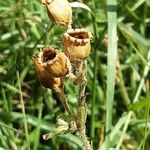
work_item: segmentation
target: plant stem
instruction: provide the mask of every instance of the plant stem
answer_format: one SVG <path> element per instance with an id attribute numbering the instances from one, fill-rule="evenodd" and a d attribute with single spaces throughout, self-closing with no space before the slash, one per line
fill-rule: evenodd
<path id="1" fill-rule="evenodd" d="M 70 114 L 72 114 L 72 112 L 68 104 L 67 99 L 64 93 L 64 88 L 63 86 L 60 90 L 60 92 L 57 92 L 57 94 L 59 98 L 62 103 L 64 108 L 66 109 L 64 110 Z"/>
<path id="2" fill-rule="evenodd" d="M 86 126 L 87 110 L 86 101 L 87 93 L 86 95 L 85 90 L 87 83 L 86 78 L 87 70 L 87 63 L 85 60 L 82 65 L 82 77 L 81 77 L 82 82 L 80 85 L 79 95 L 78 100 L 77 117 L 76 123 L 77 125 L 77 132 L 78 132 L 81 139 L 86 149 L 87 150 L 92 150 L 92 148 L 89 141 L 88 140 L 88 139 L 86 135 Z M 82 79 L 86 79 L 85 80 L 82 80 Z"/>
<path id="3" fill-rule="evenodd" d="M 92 94 L 91 109 L 91 113 L 90 128 L 90 137 L 92 141 L 93 141 L 93 140 L 95 136 L 95 117 L 94 113 L 95 115 L 94 109 L 95 111 L 95 103 L 96 93 L 96 89 L 97 73 L 97 63 L 98 61 L 97 50 L 98 49 L 94 48 L 94 56 L 93 54 L 94 62 L 94 66 L 93 70 L 94 78 L 92 84 L 93 82 L 92 87 Z M 97 41 L 98 37 L 97 32 L 98 34 L 97 29 L 97 24 L 95 20 L 94 14 L 92 14 L 92 18 L 93 26 L 95 41 Z M 94 7 L 95 9 L 95 4 Z"/>
<path id="4" fill-rule="evenodd" d="M 4 88 L 2 86 L 2 95 L 4 102 L 4 107 L 6 112 L 9 112 L 9 108 L 8 103 L 6 97 Z"/>
<path id="5" fill-rule="evenodd" d="M 27 120 L 26 117 L 24 104 L 22 91 L 21 88 L 21 84 L 19 74 L 19 72 L 17 72 L 18 85 L 19 85 L 20 96 L 21 106 L 24 120 L 24 122 L 25 134 L 28 146 L 28 149 L 30 150 L 30 144 L 28 130 Z"/>
<path id="6" fill-rule="evenodd" d="M 104 141 L 104 137 L 105 133 L 104 135 L 105 131 L 105 125 L 103 124 L 101 124 L 100 132 L 99 139 L 99 146 L 100 148 L 103 143 Z M 102 120 L 102 122 L 105 122 L 105 113 L 103 113 Z"/>
<path id="7" fill-rule="evenodd" d="M 86 94 L 84 95 L 81 97 L 80 97 L 78 106 L 77 111 L 77 122 L 76 120 L 77 128 L 77 132 L 79 133 L 79 137 L 80 137 L 86 149 L 87 150 L 92 150 L 92 148 L 89 141 L 88 140 L 87 136 L 86 135 L 86 124 L 85 126 L 86 121 L 87 111 L 86 104 L 85 99 L 86 101 Z"/>
<path id="8" fill-rule="evenodd" d="M 42 101 L 43 103 L 42 99 L 44 98 L 40 97 L 39 100 L 40 102 L 38 108 L 39 112 L 38 113 L 38 124 L 37 122 L 38 126 L 37 124 L 36 134 L 36 138 L 35 138 L 33 150 L 37 150 L 38 148 L 40 136 L 41 123 L 42 115 L 43 105 Z"/>
<path id="9" fill-rule="evenodd" d="M 127 109 L 128 107 L 129 106 L 131 102 L 130 103 L 130 98 L 129 97 L 124 83 L 123 76 L 121 70 L 121 68 L 119 59 L 118 57 L 117 64 L 117 74 L 119 78 L 119 82 L 117 83 L 119 87 L 121 95 L 123 99 L 123 102 L 126 107 Z"/>

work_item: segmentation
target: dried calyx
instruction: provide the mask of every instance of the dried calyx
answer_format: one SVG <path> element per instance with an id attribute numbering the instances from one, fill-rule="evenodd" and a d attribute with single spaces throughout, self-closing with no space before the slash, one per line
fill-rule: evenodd
<path id="1" fill-rule="evenodd" d="M 70 62 L 66 55 L 64 53 L 60 52 L 57 51 L 57 49 L 51 48 L 43 48 L 39 53 L 34 55 L 33 58 L 36 68 L 38 74 L 40 78 L 42 85 L 47 88 L 55 89 L 61 86 L 62 84 L 61 78 L 68 74 L 71 69 L 70 68 Z"/>
<path id="2" fill-rule="evenodd" d="M 91 46 L 90 41 L 92 37 L 92 34 L 84 29 L 85 28 L 80 28 L 82 29 L 72 29 L 68 30 L 65 34 L 64 32 L 64 38 L 63 42 L 65 51 L 66 56 L 67 55 L 71 62 L 82 61 L 86 59 L 89 55 L 91 51 Z"/>
<path id="3" fill-rule="evenodd" d="M 62 79 L 60 78 L 55 78 L 50 75 L 44 68 L 43 66 L 46 64 L 41 61 L 40 62 L 40 58 L 38 54 L 35 54 L 32 58 L 34 62 L 36 69 L 37 72 L 40 79 L 41 83 L 45 88 L 49 88 L 57 92 L 59 92 L 61 88 L 63 85 Z"/>
<path id="4" fill-rule="evenodd" d="M 70 109 L 65 96 L 64 93 L 63 77 L 67 74 L 69 69 L 67 68 L 68 58 L 65 56 L 66 55 L 60 52 L 57 52 L 57 50 L 52 48 L 44 48 L 42 51 L 37 54 L 36 53 L 33 57 L 33 60 L 35 64 L 37 73 L 38 73 L 41 83 L 44 87 L 49 88 L 55 91 L 58 95 L 66 111 L 70 112 Z"/>
<path id="5" fill-rule="evenodd" d="M 69 2 L 66 0 L 42 0 L 42 3 L 46 6 L 48 15 L 51 21 L 53 21 L 57 24 L 67 26 L 71 26 L 72 20 L 72 9 Z"/>
<path id="6" fill-rule="evenodd" d="M 40 58 L 39 56 L 39 62 L 40 60 L 43 64 L 44 69 L 50 74 L 52 75 L 50 76 L 57 77 L 63 77 L 69 73 L 71 65 L 70 66 L 70 62 L 69 60 L 65 54 L 61 52 L 58 52 L 58 50 L 53 48 L 44 48 L 39 54 Z"/>

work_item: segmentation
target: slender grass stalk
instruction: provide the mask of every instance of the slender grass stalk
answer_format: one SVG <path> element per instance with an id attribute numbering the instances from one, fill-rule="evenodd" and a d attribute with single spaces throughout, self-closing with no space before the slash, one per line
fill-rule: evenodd
<path id="1" fill-rule="evenodd" d="M 116 71 L 116 67 L 117 49 L 117 16 L 116 7 L 117 1 L 115 0 L 107 0 L 107 8 L 108 26 L 108 49 L 107 66 L 107 86 L 106 97 L 107 101 L 106 108 L 107 106 L 106 117 L 106 137 L 105 150 L 108 150 L 110 147 L 110 135 L 112 123 L 113 106 L 114 96 L 115 79 Z"/>
<path id="2" fill-rule="evenodd" d="M 8 103 L 6 97 L 4 88 L 2 86 L 2 95 L 4 102 L 4 107 L 7 112 L 9 112 L 9 108 Z"/>
<path id="3" fill-rule="evenodd" d="M 92 89 L 92 96 L 91 109 L 91 113 L 90 128 L 90 137 L 92 141 L 93 141 L 93 140 L 95 136 L 95 118 L 94 114 L 95 104 L 96 93 L 95 95 L 96 90 L 96 86 L 97 76 L 96 77 L 97 73 L 97 61 L 98 63 L 97 51 L 98 50 L 94 49 L 94 56 L 93 54 L 94 58 L 94 67 L 93 71 L 94 73 L 94 77 L 92 87 L 93 91 Z M 97 25 L 94 14 L 92 14 L 92 16 L 93 28 L 95 41 L 99 40 L 98 39 L 97 29 Z M 92 9 L 95 9 L 95 2 L 93 2 L 93 6 L 94 8 Z"/>
<path id="4" fill-rule="evenodd" d="M 38 111 L 39 109 L 38 119 L 38 123 L 36 131 L 36 137 L 34 143 L 34 148 L 32 149 L 37 150 L 38 148 L 40 136 L 41 123 L 42 119 L 41 121 L 42 117 L 42 113 L 43 107 L 42 99 L 44 98 L 40 97 L 40 102 L 38 108 L 39 108 Z"/>
<path id="5" fill-rule="evenodd" d="M 150 69 L 149 67 L 150 63 L 150 50 L 149 50 L 147 58 L 148 62 L 144 69 L 144 72 L 142 77 L 138 88 L 136 94 L 134 98 L 133 103 L 137 102 L 142 90 L 145 80 L 146 76 L 147 76 Z M 130 118 L 131 118 L 133 112 L 131 110 L 128 114 L 128 116 L 123 129 L 121 137 L 116 148 L 116 150 L 119 150 L 121 146 L 124 136 L 127 130 L 128 126 L 130 122 Z"/>
<path id="6" fill-rule="evenodd" d="M 145 150 L 145 148 L 146 140 L 149 134 L 148 123 L 149 118 L 150 106 L 148 106 L 150 105 L 146 106 L 145 110 L 146 108 L 145 114 L 145 118 L 144 116 L 145 120 L 145 126 L 144 133 L 143 146 L 143 150 Z"/>
<path id="7" fill-rule="evenodd" d="M 9 129 L 10 130 L 11 130 L 19 134 L 24 136 L 24 133 L 12 127 L 5 124 L 1 122 L 0 121 L 0 126 L 2 126 Z"/>
<path id="8" fill-rule="evenodd" d="M 57 94 L 64 107 L 66 112 L 72 115 L 73 115 L 73 112 L 71 110 L 69 105 L 68 104 L 67 99 L 64 92 L 64 88 L 63 86 L 60 90 L 60 92 L 57 92 Z"/>
<path id="9" fill-rule="evenodd" d="M 28 149 L 30 150 L 30 146 L 29 135 L 28 131 L 27 118 L 26 117 L 24 104 L 22 91 L 21 88 L 21 84 L 18 70 L 17 72 L 17 76 L 19 88 L 20 94 L 20 98 L 22 111 L 24 120 L 24 124 L 25 134 L 28 146 Z"/>
<path id="10" fill-rule="evenodd" d="M 130 103 L 130 99 L 127 92 L 124 81 L 123 76 L 121 70 L 121 68 L 119 58 L 116 59 L 118 59 L 117 64 L 117 73 L 119 80 L 119 82 L 117 83 L 120 90 L 121 95 L 123 100 L 124 105 L 127 107 L 129 106 L 131 102 Z"/>

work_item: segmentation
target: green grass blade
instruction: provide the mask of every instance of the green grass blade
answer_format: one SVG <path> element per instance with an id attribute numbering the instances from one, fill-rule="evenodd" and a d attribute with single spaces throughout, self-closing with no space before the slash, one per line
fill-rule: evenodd
<path id="1" fill-rule="evenodd" d="M 21 82 L 20 81 L 19 72 L 17 72 L 17 76 L 19 87 L 20 95 L 20 99 L 21 103 L 22 111 L 24 118 L 24 125 L 26 138 L 28 146 L 28 149 L 30 150 L 30 144 L 29 137 L 28 128 L 26 116 L 25 111 L 24 103 L 23 98 L 23 94 L 21 88 Z"/>
<path id="2" fill-rule="evenodd" d="M 36 132 L 36 137 L 34 141 L 34 150 L 37 150 L 38 148 L 40 136 L 41 123 L 42 115 L 43 106 L 42 101 L 42 97 L 40 98 L 41 100 L 39 101 L 41 101 L 39 105 L 39 110 L 38 108 L 39 112 L 38 117 L 38 122 Z"/>
<path id="3" fill-rule="evenodd" d="M 128 37 L 126 38 L 136 43 L 138 46 L 146 48 L 148 47 L 148 41 L 141 35 L 137 32 L 132 29 L 132 28 L 128 26 L 123 23 L 118 22 L 120 23 L 118 23 L 119 30 L 123 33 L 125 37 Z"/>
<path id="4" fill-rule="evenodd" d="M 4 102 L 4 107 L 7 112 L 9 111 L 9 108 L 8 103 L 6 97 L 4 88 L 2 86 L 2 95 Z"/>
<path id="5" fill-rule="evenodd" d="M 137 102 L 139 99 L 139 97 L 141 93 L 145 80 L 145 79 L 147 76 L 150 69 L 149 67 L 150 63 L 150 52 L 149 50 L 147 58 L 148 62 L 144 69 L 144 71 L 143 75 L 139 84 L 139 86 L 136 93 L 134 98 L 133 103 Z M 131 117 L 133 112 L 131 110 L 128 114 L 128 116 L 124 126 L 123 129 L 121 137 L 116 148 L 116 150 L 119 150 L 121 146 L 124 136 L 127 130 L 128 126 L 130 122 Z"/>
<path id="6" fill-rule="evenodd" d="M 0 121 L 0 126 L 2 126 L 9 129 L 10 130 L 11 130 L 19 134 L 24 136 L 24 133 L 8 125 L 7 125 Z"/>
<path id="7" fill-rule="evenodd" d="M 146 0 L 141 0 L 137 1 L 132 7 L 131 10 L 134 11 L 142 5 L 145 1 Z"/>
<path id="8" fill-rule="evenodd" d="M 95 135 L 95 105 L 96 93 L 96 89 L 97 73 L 97 61 L 98 59 L 97 54 L 97 50 L 95 46 L 94 48 L 94 52 L 93 57 L 94 55 L 93 59 L 94 57 L 94 69 L 93 67 L 94 78 L 92 84 L 92 94 L 91 109 L 91 113 L 90 128 L 90 137 L 92 141 L 93 142 Z M 95 17 L 92 13 L 93 28 L 95 40 L 96 42 L 98 39 L 97 28 L 97 24 L 95 18 Z M 96 7 L 96 5 L 94 1 L 93 3 L 93 9 L 97 8 Z"/>
<path id="9" fill-rule="evenodd" d="M 117 12 L 116 7 L 117 3 L 116 0 L 107 0 L 107 5 L 108 27 L 108 49 L 107 66 L 107 88 L 106 95 L 107 103 L 106 108 L 107 106 L 106 119 L 106 137 L 105 150 L 108 150 L 110 147 L 110 135 L 112 123 L 113 106 L 114 96 L 115 78 L 116 71 L 115 67 L 116 68 L 117 49 Z"/>

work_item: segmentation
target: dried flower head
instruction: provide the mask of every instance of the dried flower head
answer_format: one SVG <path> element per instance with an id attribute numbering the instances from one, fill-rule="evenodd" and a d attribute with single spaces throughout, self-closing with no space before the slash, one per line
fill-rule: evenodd
<path id="1" fill-rule="evenodd" d="M 70 67 L 71 66 L 70 63 L 69 59 L 67 57 L 64 53 L 60 52 L 57 51 L 59 50 L 52 48 L 44 48 L 39 54 L 39 62 L 43 63 L 44 64 L 43 66 L 46 71 L 54 77 L 63 77 L 69 73 Z"/>
<path id="2" fill-rule="evenodd" d="M 51 20 L 60 25 L 69 26 L 71 25 L 72 21 L 72 9 L 69 2 L 66 0 L 42 0 L 42 3 L 46 6 L 48 15 Z"/>
<path id="3" fill-rule="evenodd" d="M 36 54 L 32 57 L 36 67 L 36 70 L 40 79 L 41 83 L 44 87 L 49 88 L 55 91 L 58 95 L 66 111 L 70 112 L 70 109 L 66 99 L 64 93 L 63 78 L 59 77 L 61 78 L 54 77 L 49 73 L 45 70 L 45 68 L 47 65 L 47 59 L 50 60 L 48 59 L 53 59 L 54 56 L 55 58 L 55 51 L 53 51 L 50 49 L 46 50 L 44 49 L 43 51 L 38 54 Z M 47 53 L 48 51 L 49 55 L 45 54 L 46 53 Z"/>
<path id="4" fill-rule="evenodd" d="M 91 46 L 90 41 L 92 37 L 91 33 L 86 31 L 84 28 L 80 28 L 82 29 L 72 29 L 68 30 L 65 34 L 64 32 L 64 38 L 63 42 L 65 51 L 66 56 L 67 55 L 71 62 L 80 61 L 82 61 L 88 57 L 91 51 Z"/>
<path id="5" fill-rule="evenodd" d="M 35 54 L 32 58 L 34 62 L 36 69 L 37 72 L 40 79 L 41 83 L 45 88 L 49 88 L 57 92 L 60 91 L 61 88 L 63 83 L 62 81 L 63 80 L 59 78 L 55 78 L 50 75 L 43 67 L 43 66 L 47 65 L 38 59 L 40 59 L 40 58 L 38 54 Z"/>

